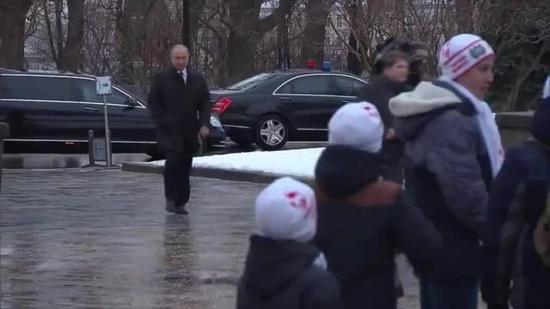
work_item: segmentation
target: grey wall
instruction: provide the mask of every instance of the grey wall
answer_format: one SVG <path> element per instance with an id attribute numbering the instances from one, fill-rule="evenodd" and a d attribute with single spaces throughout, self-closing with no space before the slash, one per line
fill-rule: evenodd
<path id="1" fill-rule="evenodd" d="M 504 147 L 508 148 L 511 146 L 517 145 L 529 138 L 531 138 L 530 128 L 533 115 L 533 112 L 510 112 L 508 113 L 503 113 L 497 114 L 496 119 L 498 124 L 502 139 Z"/>

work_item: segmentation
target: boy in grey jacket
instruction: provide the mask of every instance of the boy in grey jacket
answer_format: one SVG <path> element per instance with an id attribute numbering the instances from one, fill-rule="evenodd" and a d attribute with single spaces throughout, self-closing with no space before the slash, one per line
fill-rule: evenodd
<path id="1" fill-rule="evenodd" d="M 415 203 L 436 226 L 445 239 L 443 256 L 432 271 L 420 273 L 422 309 L 477 309 L 479 279 L 481 274 L 482 254 L 480 243 L 480 231 L 484 223 L 490 185 L 502 163 L 503 152 L 498 131 L 491 110 L 483 100 L 493 80 L 494 53 L 489 44 L 476 35 L 462 34 L 454 37 L 440 49 L 439 64 L 443 74 L 439 81 L 431 82 L 422 82 L 411 92 L 404 93 L 390 100 L 390 109 L 395 117 L 394 125 L 398 136 L 405 141 L 405 175 L 406 189 Z"/>

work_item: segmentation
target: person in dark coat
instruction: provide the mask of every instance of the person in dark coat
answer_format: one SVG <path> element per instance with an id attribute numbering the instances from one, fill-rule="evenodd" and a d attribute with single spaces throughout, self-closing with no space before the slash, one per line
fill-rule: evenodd
<path id="1" fill-rule="evenodd" d="M 426 219 L 418 208 L 411 204 L 401 191 L 401 185 L 382 179 L 382 161 L 379 154 L 382 144 L 383 128 L 381 119 L 375 107 L 371 103 L 362 102 L 346 104 L 334 114 L 329 123 L 329 144 L 320 156 L 315 171 L 318 202 L 318 229 L 314 244 L 325 254 L 328 264 L 328 268 L 335 276 L 340 284 L 343 302 L 346 309 L 395 309 L 398 297 L 395 260 L 396 250 L 401 250 L 417 270 L 428 270 L 438 257 L 442 242 L 441 237 L 431 222 Z"/>
<path id="2" fill-rule="evenodd" d="M 482 296 L 490 309 L 509 308 L 509 303 L 516 309 L 550 309 L 550 267 L 544 264 L 534 245 L 534 231 L 539 219 L 550 201 L 550 77 L 547 86 L 548 95 L 535 113 L 532 128 L 534 138 L 508 151 L 503 167 L 493 184 L 489 202 L 488 216 L 484 236 L 484 247 L 486 256 L 485 271 L 482 287 Z"/>
<path id="3" fill-rule="evenodd" d="M 493 65 L 496 57 L 489 44 L 476 35 L 462 34 L 454 37 L 441 48 L 439 62 L 443 74 L 437 82 L 421 82 L 412 92 L 405 92 L 390 100 L 390 110 L 394 115 L 395 132 L 405 143 L 405 183 L 406 191 L 413 201 L 434 224 L 445 240 L 443 254 L 433 269 L 420 273 L 422 309 L 477 309 L 479 286 L 482 269 L 481 231 L 485 223 L 489 191 L 493 179 L 499 171 L 503 158 L 503 151 L 499 133 L 494 116 L 484 98 L 493 80 Z"/>
<path id="4" fill-rule="evenodd" d="M 389 110 L 389 100 L 403 91 L 407 89 L 406 84 L 409 72 L 409 66 L 408 55 L 401 51 L 396 49 L 392 49 L 388 50 L 382 49 L 376 60 L 375 67 L 367 85 L 361 89 L 358 99 L 373 103 L 381 115 L 385 128 L 385 132 L 382 153 L 386 162 L 386 167 L 385 178 L 398 183 L 402 183 L 403 177 L 403 168 L 402 164 L 403 150 L 403 142 L 397 138 L 393 125 L 393 116 Z"/>
<path id="5" fill-rule="evenodd" d="M 189 55 L 188 48 L 182 45 L 176 45 L 171 49 L 170 56 L 172 67 L 156 75 L 153 81 L 148 101 L 152 116 L 157 126 L 158 145 L 161 151 L 165 153 L 166 159 L 164 170 L 164 182 L 166 202 L 166 211 L 181 214 L 187 214 L 185 206 L 190 196 L 190 182 L 189 177 L 192 165 L 192 159 L 199 146 L 199 138 L 205 139 L 209 134 L 210 109 L 209 100 L 209 91 L 206 82 L 202 76 L 188 69 Z"/>
<path id="6" fill-rule="evenodd" d="M 382 44 L 377 45 L 375 52 L 378 55 L 394 50 L 407 54 L 407 58 L 409 63 L 409 67 L 408 76 L 405 85 L 406 89 L 413 89 L 422 81 L 426 80 L 425 72 L 426 66 L 429 56 L 427 45 L 420 41 L 410 40 L 392 37 L 383 42 Z M 374 71 L 377 71 L 376 61 Z"/>
<path id="7" fill-rule="evenodd" d="M 310 243 L 316 232 L 316 202 L 313 190 L 307 185 L 287 177 L 278 179 L 262 191 L 256 199 L 256 224 L 258 233 L 250 237 L 250 246 L 243 275 L 238 285 L 237 298 L 237 309 L 341 309 L 342 305 L 338 283 L 330 273 L 326 271 L 326 261 L 321 253 Z"/>

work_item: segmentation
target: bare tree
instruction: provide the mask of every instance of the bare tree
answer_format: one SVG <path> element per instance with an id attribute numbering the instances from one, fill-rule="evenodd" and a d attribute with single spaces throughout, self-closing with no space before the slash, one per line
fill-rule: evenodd
<path id="1" fill-rule="evenodd" d="M 46 0 L 42 0 L 42 5 L 50 49 L 51 57 L 55 62 L 58 69 L 75 72 L 79 71 L 82 57 L 81 53 L 84 30 L 84 0 L 67 0 L 67 7 L 68 17 L 65 13 L 65 5 L 63 0 L 53 0 L 54 6 L 54 28 L 52 25 L 49 3 L 52 1 Z"/>
<path id="2" fill-rule="evenodd" d="M 371 0 L 367 1 L 357 0 L 339 0 L 336 5 L 348 25 L 349 33 L 344 33 L 331 23 L 331 27 L 337 34 L 341 44 L 347 47 L 348 55 L 349 70 L 358 73 L 364 70 L 371 71 L 376 55 L 376 46 L 388 38 L 393 37 L 404 39 L 423 41 L 429 48 L 431 59 L 428 64 L 428 72 L 435 76 L 435 68 L 437 51 L 445 39 L 456 32 L 456 16 L 454 4 L 450 4 L 445 0 L 420 1 L 408 0 L 403 1 L 393 0 Z"/>
<path id="3" fill-rule="evenodd" d="M 284 70 L 290 68 L 291 63 L 289 31 L 290 13 L 290 12 L 280 18 L 277 27 L 277 59 L 278 67 Z"/>
<path id="4" fill-rule="evenodd" d="M 31 5 L 31 7 L 28 12 L 25 24 L 25 41 L 29 38 L 36 34 L 37 31 L 41 22 L 41 18 L 42 14 L 41 11 L 41 7 L 37 5 Z"/>
<path id="5" fill-rule="evenodd" d="M 25 29 L 25 22 L 27 13 L 31 7 L 33 0 L 0 0 L 0 67 L 20 69 L 24 69 L 24 51 Z"/>
<path id="6" fill-rule="evenodd" d="M 296 2 L 296 0 L 280 0 L 279 5 L 268 17 L 260 18 L 261 1 L 233 0 L 229 0 L 229 13 L 231 22 L 227 47 L 227 55 L 225 63 L 225 68 L 227 69 L 226 82 L 233 82 L 244 78 L 254 73 L 255 55 L 255 49 L 261 37 L 277 25 L 279 20 L 288 14 Z"/>
<path id="7" fill-rule="evenodd" d="M 67 0 L 68 12 L 69 13 L 68 20 L 68 27 L 65 45 L 63 49 L 63 53 L 61 59 L 62 69 L 74 72 L 79 71 L 82 57 L 81 58 L 81 53 L 83 41 L 84 25 L 84 0 Z"/>
<path id="8" fill-rule="evenodd" d="M 84 71 L 97 75 L 109 75 L 113 73 L 115 64 L 113 59 L 116 59 L 116 16 L 111 12 L 116 12 L 116 3 L 110 0 L 98 0 L 94 1 L 86 1 L 84 10 L 85 12 L 84 38 L 82 51 L 83 55 L 83 61 Z"/>
<path id="9" fill-rule="evenodd" d="M 199 25 L 199 21 L 205 5 L 205 0 L 182 0 L 183 8 L 183 42 L 191 51 L 195 51 L 195 45 L 198 38 Z"/>
<path id="10" fill-rule="evenodd" d="M 496 82 L 500 89 L 506 89 L 506 91 L 495 91 L 494 95 L 495 101 L 500 102 L 498 110 L 520 110 L 530 108 L 540 95 L 539 91 L 545 72 L 550 65 L 550 2 L 537 0 L 531 1 L 504 1 L 494 0 L 487 1 L 483 17 L 483 34 L 492 41 L 497 53 Z"/>
<path id="11" fill-rule="evenodd" d="M 462 33 L 466 32 L 467 33 L 472 33 L 474 30 L 474 20 L 473 22 L 475 4 L 476 0 L 456 0 L 456 15 L 457 15 L 456 19 L 458 32 Z"/>
<path id="12" fill-rule="evenodd" d="M 313 59 L 320 63 L 324 60 L 324 48 L 326 33 L 326 27 L 330 9 L 334 5 L 335 1 L 333 0 L 308 0 L 306 6 L 306 23 L 302 39 L 301 62 L 304 63 L 309 59 Z"/>
<path id="13" fill-rule="evenodd" d="M 152 10 L 156 0 L 137 0 L 129 1 L 117 0 L 117 19 L 119 68 L 118 77 L 122 82 L 130 84 L 134 83 L 134 78 L 137 68 L 141 62 L 140 54 L 144 47 L 146 25 L 145 21 Z"/>

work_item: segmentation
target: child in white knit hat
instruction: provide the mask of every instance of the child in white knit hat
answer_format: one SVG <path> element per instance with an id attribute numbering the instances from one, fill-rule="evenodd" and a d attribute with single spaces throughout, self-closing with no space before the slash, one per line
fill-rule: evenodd
<path id="1" fill-rule="evenodd" d="M 313 190 L 307 185 L 288 177 L 276 180 L 259 194 L 256 200 L 256 220 L 257 234 L 251 236 L 249 252 L 247 258 L 244 273 L 238 287 L 237 304 L 237 309 L 288 308 L 341 308 L 340 293 L 338 284 L 331 274 L 326 271 L 326 262 L 319 251 L 310 242 L 316 234 L 317 217 L 316 202 Z"/>
<path id="2" fill-rule="evenodd" d="M 438 256 L 438 251 L 441 246 L 441 238 L 431 223 L 413 206 L 409 204 L 399 184 L 388 181 L 382 177 L 384 164 L 380 153 L 384 132 L 383 123 L 376 107 L 368 102 L 349 103 L 340 108 L 329 121 L 329 144 L 319 158 L 315 171 L 318 202 L 318 228 L 315 243 L 327 258 L 328 268 L 339 281 L 345 308 L 378 309 L 396 309 L 399 288 L 396 284 L 396 269 L 394 261 L 395 253 L 398 248 L 405 254 L 417 269 L 427 269 Z"/>

